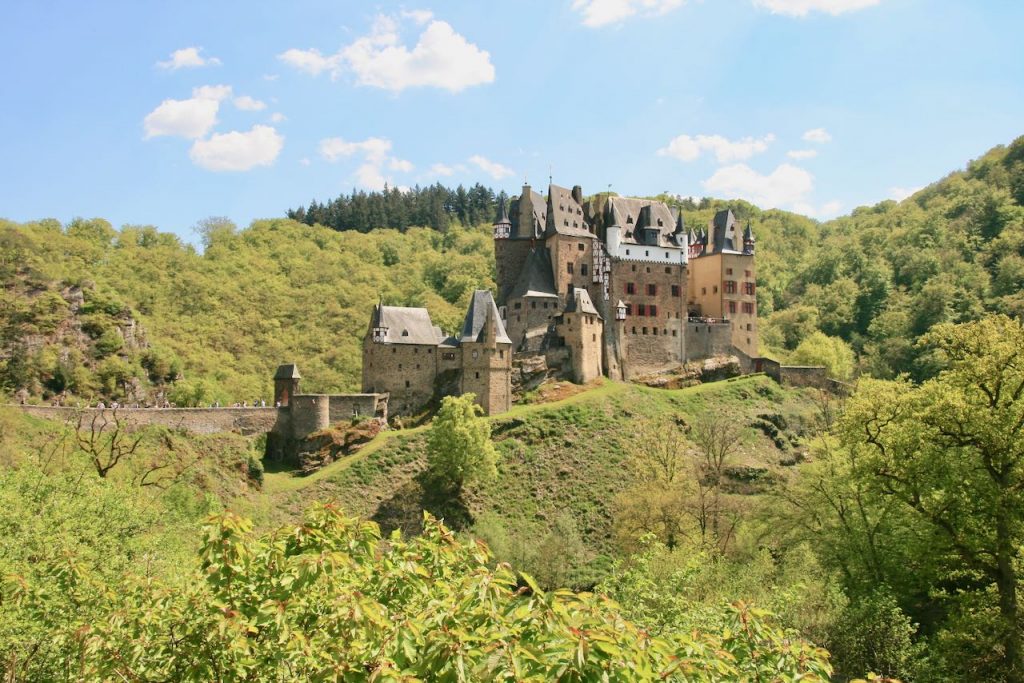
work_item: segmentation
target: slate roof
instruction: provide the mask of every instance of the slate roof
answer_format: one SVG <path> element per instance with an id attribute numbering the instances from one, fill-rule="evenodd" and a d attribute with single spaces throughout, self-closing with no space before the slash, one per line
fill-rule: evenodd
<path id="1" fill-rule="evenodd" d="M 736 227 L 736 219 L 732 211 L 727 209 L 716 213 L 712 221 L 712 233 L 710 237 L 710 248 L 706 253 L 716 253 L 725 252 L 740 253 L 736 247 L 740 247 Z"/>
<path id="2" fill-rule="evenodd" d="M 545 229 L 545 235 L 559 234 L 584 237 L 592 237 L 583 207 L 572 195 L 572 190 L 551 184 L 548 193 Z"/>
<path id="3" fill-rule="evenodd" d="M 548 249 L 541 247 L 537 247 L 532 250 L 528 256 L 518 279 L 509 294 L 508 299 L 527 297 L 544 297 L 557 298 L 557 292 L 553 278 L 553 269 Z"/>
<path id="4" fill-rule="evenodd" d="M 274 376 L 274 379 L 301 379 L 301 375 L 300 375 L 296 364 L 282 364 L 277 369 Z"/>
<path id="5" fill-rule="evenodd" d="M 374 327 L 384 327 L 388 328 L 384 342 L 396 344 L 436 345 L 441 342 L 444 336 L 439 328 L 433 325 L 429 313 L 426 308 L 397 307 L 380 305 L 374 308 Z"/>
<path id="6" fill-rule="evenodd" d="M 677 243 L 671 236 L 676 223 L 676 215 L 662 202 L 637 198 L 619 197 L 609 197 L 607 201 L 610 206 L 605 209 L 606 226 L 616 225 L 624 230 L 622 241 L 628 243 L 643 244 L 643 240 L 636 232 L 646 224 L 659 231 L 658 242 L 655 246 L 678 247 Z M 616 222 L 608 222 L 608 218 L 613 218 Z"/>
<path id="7" fill-rule="evenodd" d="M 509 224 L 511 223 L 507 209 L 505 198 L 501 196 L 499 203 L 494 223 L 494 225 L 505 224 Z"/>
<path id="8" fill-rule="evenodd" d="M 588 291 L 582 288 L 575 288 L 567 303 L 563 313 L 572 313 L 577 312 L 595 315 L 601 317 L 593 303 Z"/>
<path id="9" fill-rule="evenodd" d="M 459 339 L 459 343 L 481 341 L 488 317 L 492 317 L 496 326 L 496 342 L 512 344 L 503 325 L 495 302 L 490 292 L 486 290 L 477 290 L 473 293 Z"/>

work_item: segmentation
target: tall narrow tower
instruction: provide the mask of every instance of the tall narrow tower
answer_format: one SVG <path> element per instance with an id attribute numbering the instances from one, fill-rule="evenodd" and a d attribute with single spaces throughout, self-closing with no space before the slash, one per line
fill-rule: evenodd
<path id="1" fill-rule="evenodd" d="M 301 378 L 296 364 L 282 364 L 277 369 L 274 376 L 274 402 L 281 407 L 287 407 L 292 397 L 299 393 L 299 382 Z"/>

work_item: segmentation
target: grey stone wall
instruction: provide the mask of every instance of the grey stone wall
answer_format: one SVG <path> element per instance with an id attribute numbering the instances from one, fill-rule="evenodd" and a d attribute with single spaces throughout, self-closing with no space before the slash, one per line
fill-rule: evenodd
<path id="1" fill-rule="evenodd" d="M 247 435 L 271 432 L 285 434 L 289 432 L 289 417 L 287 408 L 224 408 L 118 409 L 117 416 L 127 424 L 137 427 L 155 425 L 202 434 L 225 432 L 236 432 Z M 115 411 L 106 410 L 43 406 L 15 406 L 31 416 L 62 422 L 76 419 L 80 412 L 88 417 L 101 412 L 111 420 Z"/>
<path id="2" fill-rule="evenodd" d="M 686 327 L 686 361 L 702 359 L 723 355 L 728 355 L 732 353 L 732 328 L 728 322 L 720 323 L 705 323 L 687 322 Z"/>

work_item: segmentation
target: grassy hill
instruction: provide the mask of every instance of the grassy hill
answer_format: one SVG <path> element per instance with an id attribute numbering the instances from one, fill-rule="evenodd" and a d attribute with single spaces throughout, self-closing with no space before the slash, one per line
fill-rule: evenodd
<path id="1" fill-rule="evenodd" d="M 267 472 L 265 490 L 269 517 L 297 515 L 311 500 L 337 500 L 347 509 L 377 521 L 384 528 L 416 532 L 424 509 L 443 517 L 457 529 L 472 530 L 514 556 L 528 539 L 543 539 L 568 523 L 581 546 L 573 578 L 584 585 L 597 578 L 617 550 L 614 532 L 617 496 L 637 482 L 628 459 L 636 452 L 638 435 L 655 431 L 683 430 L 709 412 L 721 414 L 742 428 L 739 450 L 729 461 L 728 493 L 756 507 L 759 495 L 790 473 L 804 448 L 803 439 L 817 420 L 816 392 L 782 388 L 766 377 L 754 376 L 678 390 L 664 390 L 607 381 L 555 403 L 516 406 L 511 412 L 490 418 L 492 435 L 501 456 L 496 480 L 470 486 L 461 501 L 442 500 L 422 484 L 426 427 L 383 433 L 352 457 L 333 463 L 310 477 L 298 477 L 289 472 Z M 775 439 L 764 429 L 765 414 L 787 426 Z M 528 556 L 506 558 L 530 565 Z"/>

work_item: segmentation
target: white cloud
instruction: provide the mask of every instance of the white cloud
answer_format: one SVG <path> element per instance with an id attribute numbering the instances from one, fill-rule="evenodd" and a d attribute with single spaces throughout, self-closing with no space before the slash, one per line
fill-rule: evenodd
<path id="1" fill-rule="evenodd" d="M 191 99 L 182 100 L 166 99 L 144 118 L 145 139 L 161 136 L 178 136 L 190 139 L 195 139 L 205 136 L 217 122 L 217 115 L 221 101 L 231 95 L 232 87 L 224 85 L 194 87 Z"/>
<path id="2" fill-rule="evenodd" d="M 311 164 L 311 160 L 308 158 L 303 157 L 299 161 L 300 165 L 304 166 L 308 166 Z"/>
<path id="3" fill-rule="evenodd" d="M 227 85 L 207 85 L 194 88 L 192 92 L 193 98 L 198 99 L 212 100 L 219 102 L 231 96 L 232 92 L 232 87 Z"/>
<path id="4" fill-rule="evenodd" d="M 836 16 L 845 12 L 854 11 L 878 5 L 882 0 L 754 0 L 754 5 L 768 10 L 774 14 L 779 14 L 798 17 L 803 17 L 812 12 L 817 11 Z"/>
<path id="5" fill-rule="evenodd" d="M 325 71 L 330 71 L 332 76 L 336 75 L 341 63 L 341 55 L 324 56 L 316 49 L 303 50 L 292 48 L 277 56 L 285 63 L 299 70 L 316 76 Z"/>
<path id="6" fill-rule="evenodd" d="M 454 174 L 455 170 L 452 166 L 447 165 L 443 163 L 435 163 L 430 168 L 428 172 L 430 175 L 441 176 L 450 176 Z"/>
<path id="7" fill-rule="evenodd" d="M 398 92 L 409 87 L 430 86 L 456 92 L 475 85 L 493 82 L 495 73 L 489 54 L 467 40 L 444 21 L 432 20 L 420 36 L 416 45 L 410 50 L 400 43 L 394 21 L 385 20 L 376 22 L 373 32 L 343 49 L 342 54 L 349 68 L 356 76 L 356 83 Z"/>
<path id="8" fill-rule="evenodd" d="M 433 12 L 426 10 L 412 10 L 408 11 L 404 11 L 400 14 L 404 18 L 408 18 L 418 25 L 423 25 L 433 18 Z"/>
<path id="9" fill-rule="evenodd" d="M 277 74 L 265 74 L 262 76 L 263 80 L 271 82 L 275 81 L 279 79 L 279 75 Z"/>
<path id="10" fill-rule="evenodd" d="M 173 51 L 169 60 L 157 62 L 157 66 L 164 69 L 175 70 L 182 68 L 193 68 L 207 66 L 220 65 L 221 61 L 215 57 L 203 57 L 201 54 L 203 48 L 199 47 L 188 47 Z"/>
<path id="11" fill-rule="evenodd" d="M 324 159 L 330 162 L 334 162 L 342 158 L 351 156 L 357 153 L 364 153 L 367 159 L 382 164 L 392 147 L 391 141 L 387 139 L 372 137 L 363 141 L 349 142 L 339 137 L 322 139 L 319 145 L 319 152 Z"/>
<path id="12" fill-rule="evenodd" d="M 388 167 L 392 170 L 403 172 L 410 172 L 414 169 L 414 165 L 410 161 L 396 158 L 391 158 L 388 163 Z"/>
<path id="13" fill-rule="evenodd" d="M 214 134 L 208 139 L 194 141 L 189 156 L 196 165 L 211 171 L 245 171 L 255 167 L 272 165 L 283 147 L 284 139 L 272 126 L 256 125 L 246 132 L 233 131 L 223 134 Z"/>
<path id="14" fill-rule="evenodd" d="M 823 128 L 817 128 L 806 131 L 801 138 L 805 141 L 820 144 L 828 143 L 832 140 L 832 136 Z"/>
<path id="15" fill-rule="evenodd" d="M 263 102 L 247 95 L 234 98 L 233 102 L 234 106 L 239 109 L 245 111 L 259 111 L 266 108 L 266 104 Z"/>
<path id="16" fill-rule="evenodd" d="M 791 207 L 802 204 L 806 207 L 807 196 L 813 189 L 813 176 L 804 169 L 788 164 L 781 164 L 768 175 L 763 175 L 744 164 L 737 164 L 718 169 L 710 178 L 702 183 L 705 189 L 719 197 L 728 198 L 742 198 L 764 208 L 774 208 Z"/>
<path id="17" fill-rule="evenodd" d="M 474 155 L 469 158 L 469 162 L 475 165 L 496 180 L 500 180 L 505 177 L 512 175 L 514 172 L 509 168 L 499 163 L 491 161 L 480 155 Z"/>
<path id="18" fill-rule="evenodd" d="M 284 121 L 288 118 L 280 112 L 276 112 L 270 115 L 270 120 L 275 123 L 279 123 Z"/>
<path id="19" fill-rule="evenodd" d="M 668 156 L 685 162 L 694 161 L 705 151 L 712 152 L 720 163 L 747 159 L 766 150 L 775 138 L 773 134 L 769 134 L 759 139 L 748 137 L 733 141 L 727 139 L 719 135 L 699 135 L 695 136 L 681 135 L 670 141 L 668 145 L 657 152 L 661 156 Z"/>
<path id="20" fill-rule="evenodd" d="M 327 72 L 335 79 L 344 69 L 352 73 L 357 84 L 398 92 L 410 87 L 436 87 L 455 93 L 472 86 L 493 82 L 495 73 L 489 54 L 456 32 L 448 22 L 432 19 L 432 14 L 423 10 L 402 13 L 400 17 L 426 26 L 411 49 L 400 41 L 398 21 L 394 18 L 383 15 L 376 17 L 371 32 L 331 55 L 324 55 L 315 49 L 305 50 L 291 49 L 279 55 L 279 59 L 298 69 L 314 75 Z"/>
<path id="21" fill-rule="evenodd" d="M 924 188 L 922 186 L 912 187 L 905 187 L 895 186 L 889 188 L 888 192 L 890 198 L 900 202 L 910 197 Z"/>
<path id="22" fill-rule="evenodd" d="M 800 160 L 817 157 L 818 151 L 814 149 L 802 149 L 800 150 L 792 150 L 786 153 L 789 158 Z"/>
<path id="23" fill-rule="evenodd" d="M 572 9 L 582 13 L 582 21 L 585 26 L 595 28 L 617 23 L 638 14 L 642 16 L 658 16 L 671 11 L 683 5 L 686 0 L 573 0 Z"/>
<path id="24" fill-rule="evenodd" d="M 215 100 L 193 98 L 185 100 L 166 99 L 146 116 L 143 123 L 146 139 L 161 136 L 179 136 L 189 139 L 202 138 L 216 123 L 219 103 Z"/>
<path id="25" fill-rule="evenodd" d="M 383 173 L 384 166 L 393 171 L 402 172 L 410 172 L 415 168 L 410 161 L 391 156 L 392 142 L 385 138 L 370 137 L 362 141 L 347 141 L 340 137 L 321 139 L 318 149 L 321 157 L 330 162 L 334 162 L 361 154 L 364 162 L 355 170 L 355 179 L 358 185 L 371 190 L 381 190 L 386 185 L 393 185 L 392 179 Z"/>

